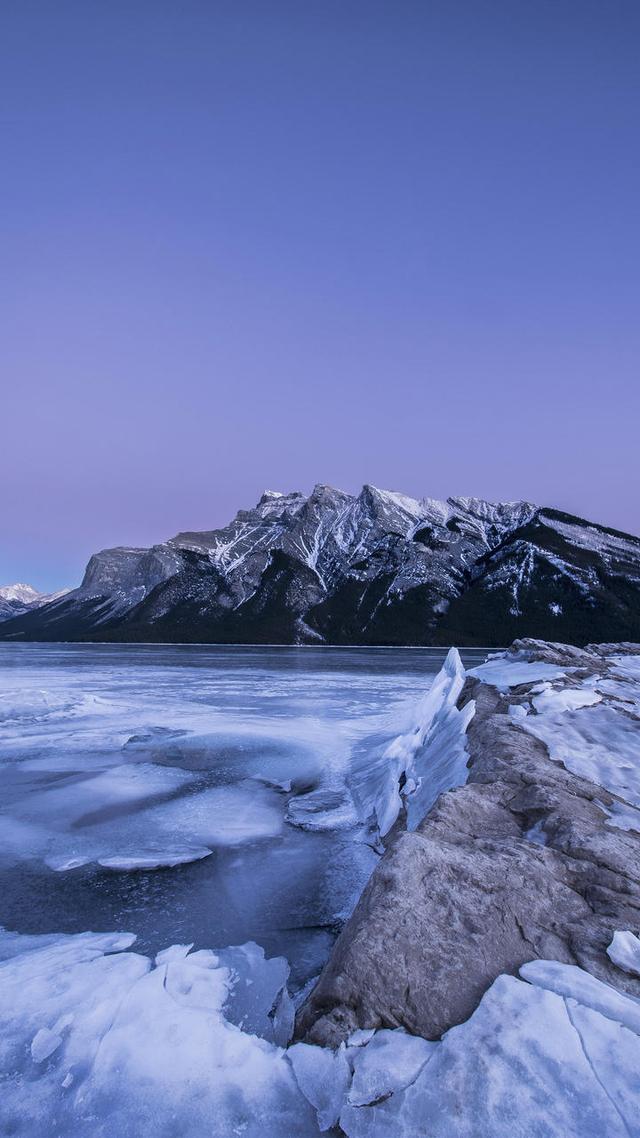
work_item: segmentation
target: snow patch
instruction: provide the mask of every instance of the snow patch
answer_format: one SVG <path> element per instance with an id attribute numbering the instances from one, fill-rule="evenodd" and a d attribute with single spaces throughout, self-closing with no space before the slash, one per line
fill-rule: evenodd
<path id="1" fill-rule="evenodd" d="M 532 703 L 538 714 L 553 713 L 560 713 L 594 705 L 602 701 L 602 695 L 588 687 L 571 688 L 567 687 L 553 689 L 550 684 L 545 684 L 542 692 L 533 696 Z"/>
<path id="2" fill-rule="evenodd" d="M 640 977 L 640 939 L 630 931 L 616 931 L 611 942 L 606 951 L 612 962 L 624 971 L 634 976 Z"/>
<path id="3" fill-rule="evenodd" d="M 587 703 L 571 708 L 571 694 L 566 708 L 562 692 L 549 692 L 533 700 L 548 698 L 537 714 L 519 715 L 517 719 L 519 726 L 546 744 L 552 761 L 560 762 L 570 771 L 603 787 L 633 805 L 640 806 L 640 757 L 637 720 L 621 712 L 613 705 L 588 699 Z M 587 689 L 589 697 L 594 694 Z"/>

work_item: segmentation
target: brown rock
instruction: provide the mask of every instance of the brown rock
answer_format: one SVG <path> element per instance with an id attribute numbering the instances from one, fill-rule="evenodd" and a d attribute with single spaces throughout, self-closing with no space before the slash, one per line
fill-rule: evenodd
<path id="1" fill-rule="evenodd" d="M 355 1028 L 400 1027 L 432 1039 L 468 1017 L 499 973 L 515 973 L 525 961 L 540 958 L 579 964 L 612 985 L 640 997 L 640 983 L 613 966 L 605 951 L 616 929 L 640 929 L 640 836 L 606 825 L 607 817 L 598 804 L 613 802 L 613 795 L 551 761 L 545 745 L 519 727 L 508 713 L 508 705 L 527 696 L 523 687 L 506 697 L 477 680 L 468 680 L 459 703 L 474 697 L 477 709 L 468 731 L 470 773 L 467 785 L 443 795 L 415 833 L 398 833 L 378 865 L 314 989 L 298 1016 L 297 1034 L 311 1042 L 335 1046 Z M 562 661 L 562 646 L 528 642 L 516 642 L 537 657 L 602 671 L 603 661 L 595 652 L 572 649 Z"/>

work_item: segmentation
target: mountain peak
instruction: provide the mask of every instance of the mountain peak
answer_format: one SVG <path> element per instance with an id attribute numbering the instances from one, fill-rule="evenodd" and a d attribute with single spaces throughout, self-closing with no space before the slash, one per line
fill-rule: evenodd
<path id="1" fill-rule="evenodd" d="M 65 589 L 54 593 L 46 594 L 40 592 L 31 585 L 23 582 L 0 586 L 0 622 L 32 611 L 52 602 L 59 600 L 71 590 Z"/>
<path id="2" fill-rule="evenodd" d="M 640 636 L 640 540 L 571 516 L 524 502 L 489 502 L 477 497 L 417 498 L 366 483 L 357 496 L 319 482 L 309 495 L 266 490 L 255 508 L 242 510 L 220 530 L 186 532 L 150 549 L 119 548 L 93 555 L 80 588 L 52 605 L 27 585 L 11 585 L 0 591 L 0 612 L 4 638 L 297 643 L 301 639 L 346 644 L 474 644 L 498 646 L 523 636 L 583 642 Z"/>
<path id="3" fill-rule="evenodd" d="M 267 489 L 265 489 L 262 494 L 257 504 L 258 508 L 263 505 L 275 500 L 283 498 L 284 496 L 283 492 Z"/>
<path id="4" fill-rule="evenodd" d="M 17 601 L 24 604 L 30 604 L 38 600 L 42 594 L 29 584 L 21 582 L 17 583 L 0 586 L 0 597 L 7 601 Z"/>

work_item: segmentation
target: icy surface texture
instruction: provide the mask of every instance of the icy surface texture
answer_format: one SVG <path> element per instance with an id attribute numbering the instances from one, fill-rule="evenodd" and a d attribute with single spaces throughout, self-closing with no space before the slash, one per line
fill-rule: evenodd
<path id="1" fill-rule="evenodd" d="M 616 666 L 616 670 L 623 675 L 640 684 L 640 656 L 636 655 L 617 655 L 612 658 Z"/>
<path id="2" fill-rule="evenodd" d="M 612 941 L 607 950 L 610 959 L 620 968 L 631 975 L 640 977 L 640 939 L 630 931 L 615 931 Z"/>
<path id="3" fill-rule="evenodd" d="M 637 657 L 621 657 L 626 666 L 622 670 L 617 660 L 617 667 L 606 676 L 591 675 L 570 686 L 546 682 L 531 696 L 531 709 L 521 703 L 511 709 L 512 716 L 521 727 L 545 743 L 552 759 L 561 762 L 569 770 L 605 788 L 628 803 L 630 808 L 615 802 L 609 811 L 612 822 L 626 829 L 637 828 L 632 813 L 633 807 L 640 805 L 640 672 L 637 667 Z M 506 667 L 520 668 L 518 662 L 511 665 L 506 661 Z"/>
<path id="4" fill-rule="evenodd" d="M 175 944 L 152 959 L 131 950 L 133 935 L 87 933 L 74 936 L 24 937 L 0 934 L 0 1132 L 32 1138 L 175 1138 L 225 1138 L 237 1134 L 258 1138 L 308 1138 L 338 1125 L 349 1138 L 451 1137 L 452 1118 L 460 1138 L 565 1138 L 569 1135 L 635 1138 L 639 1131 L 640 1004 L 575 967 L 539 960 L 521 968 L 523 979 L 499 976 L 469 1020 L 432 1043 L 398 1030 L 357 1032 L 337 1052 L 300 1043 L 283 1050 L 293 1022 L 286 992 L 287 964 L 281 959 L 268 960 L 254 943 L 215 952 Z"/>
<path id="5" fill-rule="evenodd" d="M 365 833 L 349 787 L 355 757 L 378 757 L 405 727 L 445 657 L 443 652 L 141 647 L 4 645 L 0 646 L 0 890 L 4 921 L 23 932 L 82 931 L 87 928 L 135 928 L 145 951 L 153 952 L 172 940 L 195 941 L 196 947 L 258 940 L 272 956 L 285 954 L 292 964 L 295 991 L 321 970 L 339 923 L 349 915 L 378 858 L 361 836 Z"/>
<path id="6" fill-rule="evenodd" d="M 467 775 L 466 763 L 465 732 L 476 707 L 472 700 L 460 711 L 456 705 L 463 688 L 466 673 L 458 651 L 452 648 L 429 690 L 418 706 L 411 729 L 395 738 L 376 761 L 366 761 L 354 772 L 353 789 L 355 798 L 363 817 L 374 817 L 380 836 L 386 835 L 396 821 L 402 809 L 406 807 L 408 829 L 415 829 L 441 793 L 465 783 Z"/>
<path id="7" fill-rule="evenodd" d="M 640 1088 L 637 1077 L 640 1061 L 640 1042 L 633 1018 L 640 1005 L 580 971 L 552 962 L 537 962 L 523 969 L 531 984 L 506 975 L 498 977 L 468 1021 L 450 1030 L 425 1058 L 414 1077 L 367 1104 L 346 1101 L 338 1120 L 348 1138 L 447 1138 L 454 1134 L 459 1138 L 566 1138 L 579 1135 L 584 1138 L 635 1138 L 640 1132 Z M 589 981 L 612 996 L 609 1006 L 590 990 Z"/>
<path id="8" fill-rule="evenodd" d="M 0 1069 L 2 1076 L 0 1132 L 41 1138 L 95 1138 L 117 1134 L 119 1138 L 168 1138 L 177 1134 L 218 1138 L 239 1134 L 260 1138 L 317 1135 L 314 1112 L 298 1088 L 293 1071 L 276 1039 L 283 1043 L 293 1020 L 277 1022 L 288 970 L 284 961 L 266 960 L 255 944 L 216 953 L 204 950 L 190 954 L 188 946 L 176 946 L 157 955 L 155 965 L 146 957 L 127 950 L 133 937 L 89 934 L 53 940 L 28 938 L 25 949 L 0 965 Z"/>
<path id="9" fill-rule="evenodd" d="M 559 666 L 542 661 L 514 660 L 505 656 L 489 660 L 485 663 L 469 670 L 469 675 L 473 676 L 488 684 L 495 686 L 499 691 L 504 692 L 519 685 L 532 683 L 538 680 L 545 680 L 563 676 L 567 670 Z"/>

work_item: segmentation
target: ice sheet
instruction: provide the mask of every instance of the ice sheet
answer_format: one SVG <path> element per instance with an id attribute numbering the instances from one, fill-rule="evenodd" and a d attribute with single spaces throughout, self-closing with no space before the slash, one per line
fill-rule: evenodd
<path id="1" fill-rule="evenodd" d="M 383 753 L 428 687 L 444 653 L 378 651 L 55 645 L 3 645 L 0 649 L 0 878 L 4 918 L 26 932 L 79 931 L 87 927 L 135 927 L 149 951 L 172 938 L 208 945 L 213 931 L 220 944 L 258 939 L 274 956 L 284 953 L 291 959 L 296 990 L 321 968 L 341 920 L 347 918 L 376 861 L 352 801 L 349 784 L 355 753 Z"/>
<path id="2" fill-rule="evenodd" d="M 519 725 L 545 743 L 553 760 L 562 762 L 570 771 L 604 787 L 632 804 L 640 805 L 640 734 L 638 721 L 612 705 L 601 703 L 564 711 L 561 694 L 556 701 L 549 691 L 546 706 L 537 715 L 518 716 Z"/>
<path id="3" fill-rule="evenodd" d="M 213 952 L 174 944 L 151 959 L 131 950 L 131 934 L 85 934 L 68 937 L 23 937 L 0 933 L 0 1131 L 30 1138 L 175 1138 L 175 1134 L 224 1138 L 237 1134 L 258 1138 L 313 1138 L 338 1123 L 348 1138 L 450 1138 L 453 1119 L 457 1138 L 564 1138 L 575 1133 L 588 1138 L 635 1138 L 639 1130 L 640 1003 L 573 967 L 540 960 L 522 967 L 523 979 L 499 976 L 468 1021 L 446 1033 L 441 1042 L 430 1042 L 397 1030 L 358 1033 L 336 1052 L 300 1043 L 283 1050 L 293 1023 L 286 993 L 287 966 L 284 960 L 269 960 L 255 943 Z"/>
<path id="4" fill-rule="evenodd" d="M 593 1138 L 637 1138 L 640 1098 L 637 1075 L 640 1058 L 640 1040 L 636 1034 L 586 1004 L 506 975 L 497 978 L 469 1020 L 448 1032 L 410 1085 L 371 1106 L 343 1106 L 339 1123 L 348 1138 L 451 1138 L 452 1131 L 459 1138 L 566 1138 L 570 1135 Z"/>
<path id="5" fill-rule="evenodd" d="M 591 706 L 601 702 L 603 696 L 591 686 L 577 687 L 578 688 L 563 687 L 555 690 L 550 683 L 544 683 L 542 691 L 532 697 L 532 704 L 538 714 L 543 714 L 547 712 L 558 713 L 575 710 L 582 707 Z"/>
<path id="6" fill-rule="evenodd" d="M 532 683 L 538 680 L 545 680 L 557 678 L 567 674 L 567 669 L 539 661 L 525 661 L 505 657 L 490 660 L 476 667 L 469 669 L 469 675 L 477 678 L 495 687 L 501 692 L 505 692 L 514 687 L 524 684 Z"/>
<path id="7" fill-rule="evenodd" d="M 0 1070 L 3 1076 L 3 1093 L 0 1099 L 0 1131 L 35 1138 L 108 1138 L 174 1138 L 177 1133 L 225 1138 L 238 1133 L 253 1138 L 305 1138 L 318 1133 L 314 1112 L 300 1091 L 282 1049 L 273 1042 L 274 1024 L 269 1010 L 279 1001 L 288 970 L 283 961 L 267 961 L 255 944 L 218 952 L 189 953 L 189 946 L 178 946 L 158 956 L 155 965 L 146 957 L 126 950 L 132 937 L 88 934 L 38 945 L 28 937 L 24 952 L 0 963 Z M 241 1012 L 246 1031 L 233 1023 Z"/>

